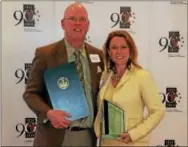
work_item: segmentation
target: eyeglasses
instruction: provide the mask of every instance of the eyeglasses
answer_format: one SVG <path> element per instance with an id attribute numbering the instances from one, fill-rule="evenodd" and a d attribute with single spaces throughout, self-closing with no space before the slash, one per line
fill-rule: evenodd
<path id="1" fill-rule="evenodd" d="M 87 21 L 88 20 L 84 17 L 77 18 L 75 17 L 67 17 L 69 18 L 64 18 L 71 21 L 75 23 L 75 22 L 79 21 L 81 23 L 86 23 Z"/>

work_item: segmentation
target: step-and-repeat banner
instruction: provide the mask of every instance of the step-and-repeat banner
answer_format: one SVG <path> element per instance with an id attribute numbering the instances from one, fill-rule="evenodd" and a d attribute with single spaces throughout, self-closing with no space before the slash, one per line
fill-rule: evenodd
<path id="1" fill-rule="evenodd" d="M 0 27 L 0 61 L 1 59 L 0 63 L 2 61 L 1 56 L 2 58 L 2 52 L 1 54 L 2 48 L 2 27 Z M 2 9 L 1 6 L 2 8 L 1 1 L 1 0 L 0 1 L 0 24 L 2 24 Z M 0 109 L 1 107 L 1 103 L 2 99 L 1 98 L 1 92 L 2 94 L 1 90 L 2 91 L 1 87 L 2 89 L 1 83 L 0 86 Z M 1 78 L 2 80 L 2 76 L 1 72 L 2 74 L 1 69 L 1 63 L 0 65 L 0 84 L 2 81 Z M 0 110 L 0 120 L 3 120 L 1 118 L 1 109 Z M 0 122 L 0 131 L 1 129 L 1 121 Z M 1 144 L 1 136 L 0 138 L 0 146 Z M 0 133 L 1 135 L 1 130 Z"/>
<path id="2" fill-rule="evenodd" d="M 122 29 L 127 30 L 133 37 L 139 49 L 139 61 L 141 65 L 152 73 L 160 89 L 160 94 L 164 101 L 162 101 L 166 108 L 166 114 L 160 125 L 151 133 L 150 146 L 163 146 L 172 145 L 187 146 L 187 6 L 186 4 L 173 4 L 173 2 L 167 1 L 94 1 L 92 2 L 83 3 L 88 10 L 90 21 L 90 29 L 85 40 L 101 49 L 109 32 L 113 30 Z M 65 8 L 73 1 L 3 1 L 2 6 L 2 94 L 2 146 L 31 146 L 35 135 L 36 125 L 36 117 L 26 105 L 22 97 L 32 64 L 31 64 L 36 47 L 42 46 L 53 42 L 63 38 L 63 31 L 60 24 Z"/>

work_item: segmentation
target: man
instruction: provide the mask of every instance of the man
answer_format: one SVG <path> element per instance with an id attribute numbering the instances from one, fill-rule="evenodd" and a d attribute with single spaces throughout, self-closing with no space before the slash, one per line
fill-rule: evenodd
<path id="1" fill-rule="evenodd" d="M 96 138 L 94 134 L 93 127 L 93 123 L 97 110 L 96 104 L 100 78 L 103 70 L 104 70 L 103 59 L 102 51 L 94 47 L 89 44 L 84 42 L 87 33 L 89 28 L 89 22 L 88 15 L 87 11 L 83 5 L 79 3 L 75 3 L 68 6 L 65 11 L 64 17 L 61 21 L 62 28 L 64 29 L 64 39 L 52 44 L 38 48 L 36 51 L 35 56 L 33 60 L 33 67 L 30 74 L 27 85 L 26 89 L 23 96 L 25 101 L 30 109 L 36 114 L 37 118 L 37 126 L 34 143 L 34 146 L 96 146 Z M 51 105 L 48 100 L 48 96 L 44 81 L 43 74 L 45 70 L 66 63 L 70 62 L 75 61 L 76 57 L 74 53 L 77 51 L 81 52 L 80 58 L 82 67 L 82 71 L 84 76 L 84 88 L 89 107 L 92 115 L 83 119 L 77 120 L 72 122 L 67 119 L 72 115 L 64 111 L 57 110 L 53 110 Z"/>

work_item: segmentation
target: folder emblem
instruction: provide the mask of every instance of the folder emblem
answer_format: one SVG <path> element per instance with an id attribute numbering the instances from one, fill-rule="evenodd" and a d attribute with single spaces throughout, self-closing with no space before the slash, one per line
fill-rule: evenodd
<path id="1" fill-rule="evenodd" d="M 57 81 L 57 84 L 60 89 L 67 89 L 69 86 L 70 85 L 69 82 L 68 78 L 64 77 L 60 77 Z"/>

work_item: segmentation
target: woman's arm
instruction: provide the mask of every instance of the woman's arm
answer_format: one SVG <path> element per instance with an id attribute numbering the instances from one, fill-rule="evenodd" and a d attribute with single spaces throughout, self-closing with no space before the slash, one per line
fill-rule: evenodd
<path id="1" fill-rule="evenodd" d="M 165 108 L 163 104 L 162 103 L 161 97 L 160 97 L 158 88 L 155 82 L 150 73 L 143 70 L 138 72 L 140 87 L 142 97 L 143 101 L 146 106 L 148 110 L 148 115 L 146 119 L 145 119 L 141 122 L 135 127 L 129 131 L 128 132 L 133 142 L 136 141 L 145 136 L 149 133 L 157 126 L 164 116 L 165 110 Z"/>

